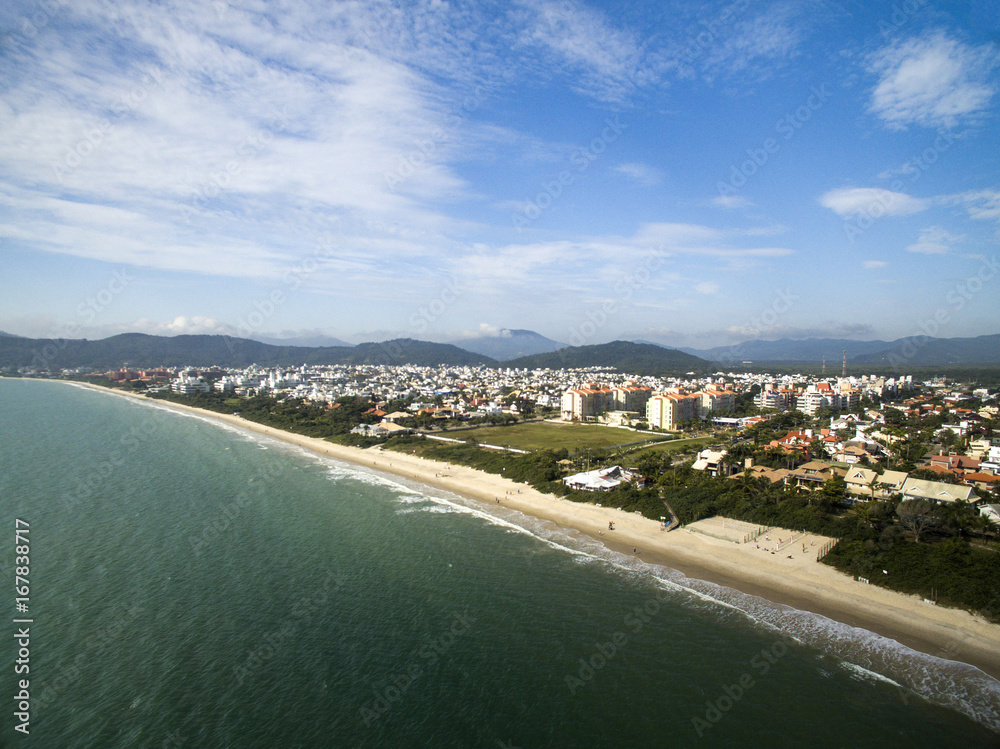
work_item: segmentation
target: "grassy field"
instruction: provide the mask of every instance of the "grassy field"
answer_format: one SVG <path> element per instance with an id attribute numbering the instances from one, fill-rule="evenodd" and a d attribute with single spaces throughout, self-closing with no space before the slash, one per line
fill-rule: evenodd
<path id="1" fill-rule="evenodd" d="M 564 447 L 572 453 L 584 451 L 588 448 L 598 450 L 623 444 L 644 441 L 655 442 L 664 438 L 611 427 L 566 423 L 534 422 L 502 427 L 484 427 L 479 429 L 450 432 L 442 435 L 460 440 L 473 439 L 477 442 L 532 451 L 542 449 L 556 449 Z"/>
<path id="2" fill-rule="evenodd" d="M 655 453 L 674 453 L 686 450 L 699 450 L 707 445 L 720 442 L 716 437 L 698 437 L 671 441 L 663 444 L 637 450 L 629 454 L 629 458 L 635 458 Z"/>

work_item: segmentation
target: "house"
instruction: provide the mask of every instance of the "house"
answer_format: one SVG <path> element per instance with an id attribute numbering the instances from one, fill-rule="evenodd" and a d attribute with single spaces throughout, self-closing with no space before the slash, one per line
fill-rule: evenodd
<path id="1" fill-rule="evenodd" d="M 817 489 L 826 481 L 839 476 L 843 476 L 847 473 L 844 467 L 821 461 L 810 461 L 803 464 L 790 473 L 788 481 L 795 486 L 810 489 Z"/>
<path id="2" fill-rule="evenodd" d="M 705 449 L 698 453 L 697 457 L 692 466 L 692 470 L 704 471 L 713 476 L 728 476 L 734 468 L 729 465 L 722 462 L 723 457 L 727 454 L 725 450 L 719 451 L 714 451 L 709 449 Z"/>
<path id="3" fill-rule="evenodd" d="M 844 477 L 848 493 L 866 499 L 872 499 L 875 495 L 875 482 L 879 475 L 875 471 L 866 468 L 852 467 Z"/>
<path id="4" fill-rule="evenodd" d="M 369 437 L 381 437 L 402 434 L 412 433 L 412 429 L 403 426 L 395 423 L 384 421 L 378 424 L 361 424 L 351 430 L 351 433 L 358 434 Z"/>
<path id="5" fill-rule="evenodd" d="M 963 483 L 981 489 L 989 490 L 996 489 L 1000 489 L 1000 476 L 992 474 L 980 472 L 963 474 L 962 479 Z"/>
<path id="6" fill-rule="evenodd" d="M 853 442 L 844 443 L 840 448 L 834 450 L 832 456 L 834 460 L 852 465 L 862 462 L 866 459 L 872 461 L 872 456 L 864 446 Z"/>
<path id="7" fill-rule="evenodd" d="M 991 504 L 984 504 L 979 507 L 979 511 L 980 515 L 989 519 L 994 524 L 1000 525 L 1000 504 L 989 503 Z"/>
<path id="8" fill-rule="evenodd" d="M 909 477 L 904 483 L 901 491 L 903 501 L 919 499 L 925 499 L 937 503 L 951 503 L 959 500 L 972 503 L 977 503 L 979 499 L 972 487 Z"/>
<path id="9" fill-rule="evenodd" d="M 784 484 L 788 482 L 788 478 L 793 471 L 786 469 L 774 469 L 757 465 L 746 468 L 744 472 L 756 478 L 765 478 L 773 484 L 780 483 Z M 740 474 L 736 474 L 731 478 L 738 478 Z"/>
<path id="10" fill-rule="evenodd" d="M 611 491 L 622 483 L 635 481 L 639 484 L 639 488 L 644 488 L 645 479 L 637 472 L 616 465 L 609 467 L 576 474 L 562 478 L 564 484 L 572 489 L 587 491 Z"/>
<path id="11" fill-rule="evenodd" d="M 901 494 L 903 485 L 908 477 L 908 473 L 900 471 L 886 471 L 875 479 L 876 496 L 879 498 L 887 498 L 894 494 Z"/>
<path id="12" fill-rule="evenodd" d="M 959 475 L 966 473 L 979 471 L 981 460 L 962 455 L 951 454 L 947 455 L 933 455 L 930 459 L 930 468 L 941 468 Z"/>

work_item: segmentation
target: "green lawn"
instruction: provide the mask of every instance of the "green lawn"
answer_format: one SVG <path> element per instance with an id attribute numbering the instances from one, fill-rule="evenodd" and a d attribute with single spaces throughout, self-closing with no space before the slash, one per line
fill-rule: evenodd
<path id="1" fill-rule="evenodd" d="M 629 458 L 636 458 L 655 453 L 673 453 L 692 449 L 699 450 L 707 445 L 719 443 L 718 438 L 712 437 L 698 437 L 671 441 L 663 444 L 637 450 L 629 454 Z"/>
<path id="2" fill-rule="evenodd" d="M 617 445 L 642 441 L 655 442 L 664 438 L 611 427 L 567 423 L 562 425 L 543 421 L 502 427 L 485 427 L 477 429 L 448 432 L 441 436 L 462 440 L 473 439 L 477 442 L 525 450 L 556 449 L 564 447 L 572 453 L 593 449 L 602 449 Z"/>

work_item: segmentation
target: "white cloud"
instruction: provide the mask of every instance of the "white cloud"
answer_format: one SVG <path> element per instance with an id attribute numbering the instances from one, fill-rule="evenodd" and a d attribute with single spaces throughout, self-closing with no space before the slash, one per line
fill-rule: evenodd
<path id="1" fill-rule="evenodd" d="M 765 78 L 773 74 L 775 69 L 775 62 L 794 57 L 802 40 L 802 21 L 793 18 L 797 11 L 792 4 L 782 5 L 773 5 L 761 10 L 758 15 L 748 18 L 739 18 L 729 26 L 717 23 L 710 27 L 715 29 L 720 37 L 705 49 L 703 65 L 710 79 L 720 72 L 731 74 L 750 71 L 758 77 Z M 729 10 L 739 7 L 734 3 Z"/>
<path id="2" fill-rule="evenodd" d="M 864 215 L 875 217 L 888 215 L 903 216 L 919 212 L 930 206 L 930 201 L 912 197 L 908 195 L 880 188 L 838 188 L 825 193 L 820 199 L 820 204 L 841 216 Z"/>
<path id="3" fill-rule="evenodd" d="M 920 254 L 947 254 L 950 250 L 952 245 L 965 240 L 965 235 L 953 235 L 936 225 L 922 230 L 916 243 L 907 246 L 907 251 Z"/>
<path id="4" fill-rule="evenodd" d="M 659 184 L 662 180 L 662 175 L 660 171 L 654 167 L 645 164 L 632 162 L 620 164 L 615 167 L 615 171 L 629 177 L 642 186 L 653 186 Z"/>
<path id="5" fill-rule="evenodd" d="M 888 266 L 888 262 L 884 261 L 876 260 L 867 260 L 862 263 L 863 268 L 868 269 L 879 269 L 884 268 Z"/>
<path id="6" fill-rule="evenodd" d="M 950 204 L 959 204 L 965 207 L 971 218 L 982 220 L 989 220 L 1000 219 L 1000 190 L 978 190 L 945 197 L 943 201 Z"/>
<path id="7" fill-rule="evenodd" d="M 747 207 L 753 205 L 752 201 L 741 195 L 720 195 L 713 198 L 711 202 L 716 206 L 728 209 L 735 209 Z"/>
<path id="8" fill-rule="evenodd" d="M 140 319 L 128 326 L 124 326 L 123 330 L 144 332 L 155 335 L 163 335 L 168 336 L 206 334 L 225 335 L 233 335 L 238 332 L 234 327 L 212 317 L 194 315 L 192 316 L 178 316 L 168 322 L 158 322 L 147 319 Z"/>
<path id="9" fill-rule="evenodd" d="M 996 91 L 996 86 L 989 78 L 999 59 L 994 46 L 971 47 L 954 40 L 941 33 L 934 34 L 893 44 L 873 54 L 868 61 L 868 70 L 880 77 L 871 97 L 870 110 L 893 128 L 905 128 L 911 124 L 933 127 L 953 127 L 963 120 L 974 120 L 985 111 Z"/>
<path id="10" fill-rule="evenodd" d="M 720 288 L 720 284 L 713 282 L 700 282 L 694 286 L 694 289 L 701 294 L 710 295 L 717 293 Z"/>
<path id="11" fill-rule="evenodd" d="M 643 58 L 642 44 L 631 31 L 615 28 L 604 15 L 573 0 L 564 0 L 560 2 L 524 3 L 532 16 L 525 41 L 549 50 L 559 65 L 582 76 L 573 86 L 578 92 L 604 102 L 621 103 L 636 90 L 637 86 L 651 81 L 652 75 Z"/>
<path id="12" fill-rule="evenodd" d="M 477 329 L 473 330 L 463 330 L 456 336 L 463 339 L 486 338 L 492 338 L 511 337 L 510 331 L 506 329 L 486 323 L 480 323 Z"/>

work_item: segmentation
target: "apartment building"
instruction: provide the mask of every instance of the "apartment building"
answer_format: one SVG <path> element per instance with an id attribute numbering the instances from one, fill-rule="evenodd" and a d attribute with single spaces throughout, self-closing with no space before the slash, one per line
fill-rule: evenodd
<path id="1" fill-rule="evenodd" d="M 587 387 L 570 389 L 561 398 L 561 418 L 565 420 L 574 420 L 583 421 L 592 419 L 611 411 L 629 411 L 643 413 L 652 394 L 651 388 L 647 387 L 628 385 L 613 387 L 600 387 L 590 382 Z"/>
<path id="2" fill-rule="evenodd" d="M 575 420 L 582 421 L 594 418 L 598 415 L 609 411 L 616 410 L 614 389 L 593 386 L 569 389 L 561 398 L 561 418 L 565 420 Z"/>
<path id="3" fill-rule="evenodd" d="M 676 393 L 665 393 L 652 396 L 647 403 L 646 410 L 647 421 L 651 427 L 672 430 L 677 429 L 680 423 L 697 417 L 699 398 L 695 396 Z"/>
<path id="4" fill-rule="evenodd" d="M 727 389 L 711 388 L 707 388 L 694 394 L 699 400 L 698 406 L 699 416 L 704 418 L 713 413 L 723 413 L 735 411 L 735 392 Z"/>

